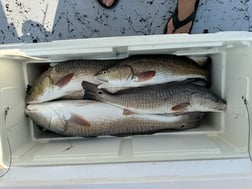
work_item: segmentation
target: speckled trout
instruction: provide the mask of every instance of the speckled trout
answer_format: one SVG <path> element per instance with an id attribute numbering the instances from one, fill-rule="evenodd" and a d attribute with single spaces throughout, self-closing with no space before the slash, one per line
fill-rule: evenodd
<path id="1" fill-rule="evenodd" d="M 30 104 L 39 103 L 61 98 L 65 96 L 69 96 L 70 98 L 81 99 L 83 95 L 80 91 L 82 90 L 81 84 L 82 80 L 97 84 L 101 83 L 94 79 L 95 74 L 106 67 L 113 65 L 116 62 L 113 60 L 74 60 L 72 61 L 68 61 L 59 63 L 52 67 L 51 67 L 40 76 L 31 90 L 26 99 L 26 103 Z"/>
<path id="2" fill-rule="evenodd" d="M 203 80 L 207 83 L 209 79 L 209 69 L 204 69 L 198 65 L 195 61 L 190 58 L 185 56 L 167 55 L 138 55 L 127 58 L 123 61 L 108 68 L 106 68 L 97 73 L 95 77 L 99 82 L 103 83 L 97 87 L 100 89 L 104 89 L 113 88 L 115 93 L 123 88 L 125 89 L 135 87 L 167 83 L 177 81 L 182 81 L 190 79 L 199 79 Z M 211 59 L 207 57 L 205 63 L 210 65 Z"/>
<path id="3" fill-rule="evenodd" d="M 220 112 L 225 110 L 226 106 L 226 102 L 221 98 L 217 96 L 204 87 L 193 84 L 189 82 L 182 82 L 167 84 L 144 87 L 134 88 L 129 89 L 118 92 L 114 94 L 110 94 L 103 90 L 98 88 L 94 85 L 90 83 L 83 81 L 82 85 L 85 90 L 84 98 L 97 100 L 111 104 L 119 107 L 124 108 L 135 113 L 148 114 L 163 114 L 174 113 L 197 112 Z"/>
<path id="4" fill-rule="evenodd" d="M 147 134 L 172 130 L 182 130 L 197 127 L 200 125 L 200 121 L 203 115 L 202 113 L 193 113 L 178 115 L 145 115 L 132 113 L 124 109 L 108 104 L 96 101 L 88 100 L 67 100 L 61 101 L 48 102 L 40 104 L 34 104 L 28 105 L 25 111 L 26 114 L 39 125 L 47 129 L 62 135 L 87 137 L 107 135 L 116 136 L 120 136 L 140 134 Z"/>

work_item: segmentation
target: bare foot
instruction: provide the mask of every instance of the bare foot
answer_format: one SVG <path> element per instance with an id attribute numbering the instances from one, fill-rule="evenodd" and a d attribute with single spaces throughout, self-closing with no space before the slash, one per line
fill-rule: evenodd
<path id="1" fill-rule="evenodd" d="M 196 0 L 178 0 L 178 20 L 181 21 L 185 20 L 186 18 L 190 16 L 195 9 L 195 6 Z M 167 25 L 166 32 L 167 34 L 178 33 L 189 33 L 190 30 L 192 25 L 192 21 L 182 26 L 175 30 L 174 24 L 173 23 L 173 19 L 170 19 L 170 20 Z"/>

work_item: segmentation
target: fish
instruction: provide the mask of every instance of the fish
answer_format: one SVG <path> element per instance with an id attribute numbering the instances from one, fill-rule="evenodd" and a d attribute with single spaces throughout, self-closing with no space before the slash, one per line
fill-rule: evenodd
<path id="1" fill-rule="evenodd" d="M 28 104 L 41 103 L 61 98 L 65 96 L 69 95 L 77 99 L 81 99 L 83 95 L 78 91 L 82 91 L 81 82 L 84 80 L 96 84 L 100 84 L 94 77 L 95 74 L 106 67 L 113 65 L 117 61 L 113 60 L 73 60 L 59 63 L 52 67 L 50 67 L 47 71 L 43 72 L 37 80 L 32 88 L 26 98 L 26 103 Z"/>
<path id="2" fill-rule="evenodd" d="M 77 100 L 82 99 L 83 95 L 84 97 L 85 91 L 83 90 L 79 90 L 77 91 L 78 90 L 74 91 L 74 92 L 64 96 L 59 99 L 64 100 Z"/>
<path id="3" fill-rule="evenodd" d="M 111 94 L 105 91 L 90 83 L 83 81 L 82 86 L 85 91 L 84 98 L 96 100 L 108 103 L 119 107 L 124 108 L 132 112 L 144 114 L 168 114 L 192 112 L 223 112 L 226 107 L 226 101 L 212 93 L 210 90 L 204 87 L 193 84 L 189 82 L 181 82 L 166 84 L 144 87 L 133 88 L 121 91 L 114 94 Z"/>
<path id="4" fill-rule="evenodd" d="M 183 130 L 193 128 L 200 126 L 200 122 L 204 115 L 201 113 L 192 113 L 177 115 L 152 115 L 136 114 L 124 109 L 106 103 L 90 100 L 60 100 L 56 101 L 27 105 L 25 112 L 29 117 L 32 120 L 38 125 L 46 129 L 65 136 L 91 137 L 102 136 L 124 136 L 140 134 L 152 134 L 158 132 L 177 130 Z"/>
<path id="5" fill-rule="evenodd" d="M 114 89 L 112 93 L 114 93 L 120 90 L 126 89 L 134 87 L 138 87 L 165 83 L 172 82 L 182 81 L 190 79 L 197 79 L 205 81 L 202 85 L 207 85 L 210 83 L 209 74 L 209 70 L 201 68 L 195 61 L 190 58 L 186 56 L 168 55 L 136 55 L 128 58 L 108 68 L 103 69 L 95 75 L 95 79 L 103 84 L 98 85 L 98 89 Z M 211 65 L 211 59 L 207 57 L 205 65 Z"/>

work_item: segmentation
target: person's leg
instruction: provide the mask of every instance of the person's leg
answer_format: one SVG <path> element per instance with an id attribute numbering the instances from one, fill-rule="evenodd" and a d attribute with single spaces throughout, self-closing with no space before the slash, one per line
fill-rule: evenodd
<path id="1" fill-rule="evenodd" d="M 98 1 L 102 6 L 106 8 L 110 8 L 114 6 L 116 2 L 116 0 L 98 0 Z"/>
<path id="2" fill-rule="evenodd" d="M 166 32 L 164 32 L 168 34 L 175 33 L 189 33 L 191 29 L 195 15 L 195 12 L 193 11 L 196 11 L 199 0 L 178 0 L 178 4 L 176 9 L 173 15 L 172 14 L 171 20 L 170 18 L 166 27 Z M 189 22 L 185 22 L 185 25 L 183 22 L 189 17 L 190 17 Z M 177 20 L 173 18 L 177 16 Z M 174 19 L 176 23 L 177 21 L 178 23 L 179 24 L 174 23 Z"/>

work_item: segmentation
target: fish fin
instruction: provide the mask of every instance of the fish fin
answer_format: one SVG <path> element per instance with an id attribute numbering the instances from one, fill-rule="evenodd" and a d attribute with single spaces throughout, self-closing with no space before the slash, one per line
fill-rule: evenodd
<path id="1" fill-rule="evenodd" d="M 96 93 L 98 89 L 97 90 L 97 85 L 94 84 L 86 81 L 82 81 L 82 83 L 81 84 L 83 89 L 89 91 L 94 92 L 92 93 Z"/>
<path id="2" fill-rule="evenodd" d="M 155 76 L 156 75 L 156 71 L 150 70 L 151 71 L 147 71 L 139 73 L 135 76 L 134 76 L 133 80 L 137 81 L 135 82 L 140 82 L 149 80 Z"/>
<path id="3" fill-rule="evenodd" d="M 78 90 L 76 91 L 69 91 L 68 90 L 67 95 L 64 96 L 60 99 L 71 100 L 77 100 L 82 99 L 83 95 L 84 95 L 84 91 L 82 90 Z"/>
<path id="4" fill-rule="evenodd" d="M 111 94 L 113 94 L 119 91 L 124 90 L 129 88 L 127 87 L 110 87 L 105 84 L 101 84 L 97 86 L 97 89 L 101 89 L 106 91 L 107 92 Z"/>
<path id="5" fill-rule="evenodd" d="M 171 109 L 174 111 L 178 111 L 178 112 L 182 111 L 187 108 L 190 104 L 191 103 L 180 103 L 182 104 L 178 104 L 172 107 Z"/>
<path id="6" fill-rule="evenodd" d="M 192 78 L 188 79 L 182 82 L 185 82 L 186 84 L 186 82 L 195 84 L 196 85 L 202 86 L 207 88 L 210 87 L 210 82 L 207 80 L 199 78 Z"/>
<path id="7" fill-rule="evenodd" d="M 107 93 L 114 94 L 119 93 L 117 92 L 122 91 L 127 89 L 129 88 L 123 87 L 111 87 L 104 89 Z"/>
<path id="8" fill-rule="evenodd" d="M 123 115 L 127 115 L 125 116 L 129 115 L 136 114 L 136 113 L 132 111 L 127 109 L 123 109 Z"/>
<path id="9" fill-rule="evenodd" d="M 69 73 L 71 74 L 68 74 L 58 80 L 58 81 L 54 84 L 60 87 L 61 88 L 68 84 L 70 82 L 74 75 L 74 73 Z"/>
<path id="10" fill-rule="evenodd" d="M 83 96 L 83 99 L 92 100 L 99 100 L 96 98 L 98 98 L 96 94 L 89 91 L 85 90 L 85 92 Z"/>
<path id="11" fill-rule="evenodd" d="M 66 121 L 69 123 L 67 124 L 71 123 L 79 126 L 86 127 L 90 127 L 91 125 L 88 121 L 81 116 L 76 114 L 72 114 L 70 119 Z"/>
<path id="12" fill-rule="evenodd" d="M 101 99 L 100 95 L 102 95 L 105 91 L 101 89 L 99 89 L 101 90 L 97 89 L 97 85 L 91 83 L 86 81 L 83 81 L 82 84 L 83 90 L 84 88 L 85 93 L 83 97 L 84 99 L 97 100 L 101 101 Z"/>

